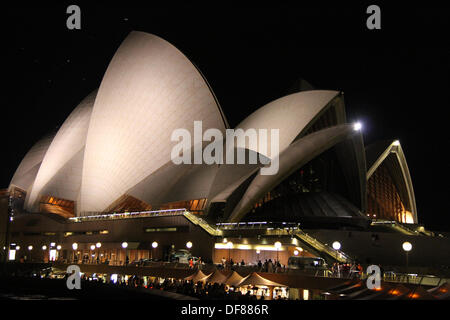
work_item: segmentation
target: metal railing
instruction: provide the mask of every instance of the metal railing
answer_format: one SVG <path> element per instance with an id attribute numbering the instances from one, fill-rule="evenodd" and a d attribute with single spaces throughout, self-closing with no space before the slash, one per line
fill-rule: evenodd
<path id="1" fill-rule="evenodd" d="M 96 215 L 93 211 L 89 215 L 76 217 L 72 217 L 68 219 L 71 222 L 79 222 L 90 221 L 107 220 L 126 219 L 135 218 L 158 217 L 164 216 L 183 215 L 187 210 L 183 208 L 181 209 L 177 209 L 159 210 L 151 211 L 133 212 L 113 213 L 107 214 L 99 212 Z"/>
<path id="2" fill-rule="evenodd" d="M 354 260 L 348 255 L 341 251 L 338 251 L 316 239 L 299 229 L 292 233 L 302 240 L 311 246 L 318 251 L 323 252 L 324 252 L 334 259 L 340 262 L 346 262 Z"/>
<path id="3" fill-rule="evenodd" d="M 220 230 L 213 227 L 208 223 L 201 218 L 195 215 L 188 211 L 185 211 L 183 214 L 190 222 L 201 227 L 212 236 L 222 236 L 223 232 Z"/>

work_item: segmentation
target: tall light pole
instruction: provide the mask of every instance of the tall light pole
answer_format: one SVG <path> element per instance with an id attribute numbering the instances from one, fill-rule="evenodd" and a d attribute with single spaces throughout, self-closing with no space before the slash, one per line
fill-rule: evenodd
<path id="1" fill-rule="evenodd" d="M 44 252 L 43 256 L 44 256 L 43 262 L 45 262 L 45 251 L 47 250 L 47 246 L 45 244 L 44 246 L 43 244 L 42 249 Z"/>
<path id="2" fill-rule="evenodd" d="M 73 243 L 72 245 L 73 253 L 73 260 L 71 261 L 75 262 L 75 252 L 78 248 L 78 244 L 77 243 Z"/>
<path id="3" fill-rule="evenodd" d="M 406 257 L 406 268 L 407 278 L 409 282 L 408 269 L 408 254 L 412 249 L 412 244 L 409 242 L 404 242 L 402 245 L 403 250 L 405 251 Z"/>
<path id="4" fill-rule="evenodd" d="M 127 242 L 123 242 L 121 245 L 124 250 L 125 248 L 126 257 L 125 258 L 125 262 L 126 260 L 127 255 L 127 251 L 128 243 Z"/>
<path id="5" fill-rule="evenodd" d="M 186 244 L 186 246 L 189 251 L 190 254 L 190 251 L 193 245 L 191 241 L 188 241 Z"/>
<path id="6" fill-rule="evenodd" d="M 231 266 L 231 248 L 233 248 L 233 244 L 230 240 L 229 242 L 227 242 L 228 251 L 229 255 L 228 260 L 230 263 Z"/>
<path id="7" fill-rule="evenodd" d="M 55 260 L 61 260 L 60 259 L 60 251 L 62 248 L 62 246 L 61 245 L 57 245 L 56 247 L 56 251 L 57 255 L 58 258 L 56 259 L 56 254 L 55 256 Z"/>
<path id="8" fill-rule="evenodd" d="M 158 242 L 154 241 L 152 244 L 152 260 L 153 258 L 153 249 L 156 249 L 158 246 Z"/>
<path id="9" fill-rule="evenodd" d="M 32 254 L 31 256 L 33 248 L 33 247 L 34 246 L 30 245 L 29 244 L 28 249 L 30 253 L 30 262 L 32 262 Z"/>
<path id="10" fill-rule="evenodd" d="M 91 252 L 90 253 L 90 257 L 92 260 L 91 264 L 92 263 L 94 263 L 95 249 L 96 247 L 93 243 L 90 247 Z"/>
<path id="11" fill-rule="evenodd" d="M 100 261 L 100 253 L 99 249 L 101 248 L 101 242 L 97 242 L 96 244 L 97 252 L 97 260 Z"/>
<path id="12" fill-rule="evenodd" d="M 338 254 L 341 247 L 341 243 L 337 241 L 333 242 L 332 246 L 335 251 L 336 249 L 336 259 L 339 263 L 338 257 Z"/>
<path id="13" fill-rule="evenodd" d="M 281 247 L 281 242 L 277 241 L 276 243 L 275 241 L 275 245 L 274 243 L 277 253 L 277 264 L 278 266 L 279 258 L 279 250 Z"/>

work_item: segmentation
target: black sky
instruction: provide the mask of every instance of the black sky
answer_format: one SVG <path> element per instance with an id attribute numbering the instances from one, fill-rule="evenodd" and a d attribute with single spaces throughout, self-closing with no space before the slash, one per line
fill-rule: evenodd
<path id="1" fill-rule="evenodd" d="M 450 165 L 445 152 L 448 146 L 450 65 L 449 21 L 445 8 L 406 7 L 396 8 L 382 5 L 382 30 L 370 31 L 365 26 L 367 6 L 317 5 L 266 7 L 209 7 L 205 5 L 161 7 L 126 2 L 122 6 L 103 3 L 96 6 L 74 2 L 54 6 L 31 4 L 4 8 L 2 21 L 6 56 L 3 77 L 5 81 L 1 120 L 2 158 L 0 188 L 7 187 L 15 169 L 29 148 L 45 134 L 57 129 L 78 103 L 98 86 L 113 54 L 130 31 L 137 30 L 155 34 L 174 44 L 198 66 L 212 87 L 232 128 L 259 107 L 285 94 L 287 89 L 299 78 L 305 79 L 318 88 L 344 91 L 348 121 L 362 121 L 366 145 L 378 139 L 398 138 L 406 154 L 415 189 L 420 223 L 438 230 L 450 230 L 450 215 L 447 211 L 446 200 L 449 194 Z M 82 30 L 66 29 L 66 9 L 69 4 L 79 4 L 82 12 Z"/>

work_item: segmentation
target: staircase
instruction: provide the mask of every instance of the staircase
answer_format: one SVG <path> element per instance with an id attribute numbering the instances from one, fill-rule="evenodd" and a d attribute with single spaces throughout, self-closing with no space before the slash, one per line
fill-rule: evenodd
<path id="1" fill-rule="evenodd" d="M 220 230 L 213 227 L 205 221 L 199 217 L 187 211 L 186 210 L 183 214 L 189 221 L 195 225 L 199 226 L 212 236 L 222 236 L 223 232 Z"/>

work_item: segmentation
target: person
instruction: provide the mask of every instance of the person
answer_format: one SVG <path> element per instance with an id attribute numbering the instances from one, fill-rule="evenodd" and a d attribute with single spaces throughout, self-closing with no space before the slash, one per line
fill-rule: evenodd
<path id="1" fill-rule="evenodd" d="M 244 259 L 242 259 L 241 264 L 241 266 L 244 266 L 245 264 Z"/>
<path id="2" fill-rule="evenodd" d="M 193 263 L 193 259 L 191 257 L 189 260 L 189 268 L 193 269 L 192 268 L 194 267 Z"/>
<path id="3" fill-rule="evenodd" d="M 127 254 L 126 259 L 125 263 L 127 267 L 129 263 L 129 258 Z"/>
<path id="4" fill-rule="evenodd" d="M 200 271 L 202 268 L 202 261 L 201 257 L 199 257 L 197 262 L 197 266 Z"/>
<path id="5" fill-rule="evenodd" d="M 222 261 L 222 266 L 225 267 L 226 261 L 225 257 L 223 257 L 221 261 Z"/>
<path id="6" fill-rule="evenodd" d="M 257 263 L 258 267 L 258 270 L 261 271 L 262 269 L 262 264 L 261 260 L 258 260 L 258 265 Z"/>
<path id="7" fill-rule="evenodd" d="M 267 272 L 272 273 L 273 271 L 273 264 L 271 259 L 268 260 L 268 265 Z"/>

